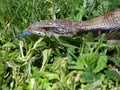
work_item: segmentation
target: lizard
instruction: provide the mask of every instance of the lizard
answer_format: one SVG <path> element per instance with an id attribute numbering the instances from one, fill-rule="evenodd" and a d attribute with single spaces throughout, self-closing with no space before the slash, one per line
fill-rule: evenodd
<path id="1" fill-rule="evenodd" d="M 59 19 L 53 20 L 42 20 L 39 22 L 34 23 L 29 26 L 28 25 L 27 31 L 22 34 L 17 35 L 17 36 L 21 36 L 33 34 L 39 34 L 41 36 L 50 36 L 52 35 L 56 37 L 63 36 L 68 36 L 72 37 L 77 36 L 83 34 L 87 32 L 92 32 L 94 36 L 98 35 L 98 33 L 99 31 L 103 33 L 108 33 L 107 37 L 109 37 L 106 39 L 111 39 L 109 33 L 111 33 L 112 32 L 116 39 L 116 36 L 118 35 L 117 39 L 118 38 L 120 38 L 119 32 L 120 28 L 120 9 L 116 9 L 118 10 L 111 11 L 107 13 L 92 19 L 84 21 L 71 20 L 67 20 L 63 19 L 64 20 Z"/>

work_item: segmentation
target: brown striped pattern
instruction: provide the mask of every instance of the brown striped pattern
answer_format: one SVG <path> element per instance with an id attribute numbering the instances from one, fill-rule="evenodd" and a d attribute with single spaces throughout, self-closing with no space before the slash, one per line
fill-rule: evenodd
<path id="1" fill-rule="evenodd" d="M 120 29 L 120 9 L 114 11 L 112 11 L 105 14 L 96 18 L 89 20 L 85 21 L 81 21 L 80 23 L 80 21 L 68 20 L 42 20 L 39 22 L 33 24 L 29 26 L 28 31 L 35 34 L 46 35 L 51 36 L 49 35 L 53 35 L 57 37 L 61 35 L 64 36 L 75 36 L 79 34 L 77 33 L 83 33 L 87 31 L 87 32 L 92 31 L 90 32 L 95 32 L 100 31 L 107 32 L 111 30 L 116 30 Z"/>

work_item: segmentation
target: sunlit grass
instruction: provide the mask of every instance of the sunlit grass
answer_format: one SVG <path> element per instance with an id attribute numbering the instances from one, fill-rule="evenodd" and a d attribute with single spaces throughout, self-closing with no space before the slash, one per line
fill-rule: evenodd
<path id="1" fill-rule="evenodd" d="M 102 90 L 115 89 L 120 89 L 119 84 L 120 86 L 120 73 L 119 69 L 120 65 L 120 44 L 113 44 L 106 42 L 103 35 L 99 38 L 95 38 L 90 34 L 85 35 L 80 37 L 70 38 L 72 37 L 60 37 L 58 40 L 53 37 L 50 38 L 46 37 L 39 37 L 36 35 L 18 38 L 15 37 L 15 34 L 22 33 L 28 26 L 30 24 L 40 20 L 51 19 L 62 19 L 83 20 L 87 20 L 93 18 L 119 6 L 116 2 L 120 2 L 115 0 L 111 1 L 109 0 L 103 1 L 105 0 L 79 0 L 79 2 L 76 0 L 32 0 L 34 1 L 28 0 L 22 0 L 18 1 L 12 0 L 1 0 L 0 7 L 0 76 L 0 89 L 4 90 L 8 90 L 12 89 L 17 90 L 42 90 L 46 89 L 51 90 L 76 90 L 81 89 L 85 90 L 98 89 Z"/>

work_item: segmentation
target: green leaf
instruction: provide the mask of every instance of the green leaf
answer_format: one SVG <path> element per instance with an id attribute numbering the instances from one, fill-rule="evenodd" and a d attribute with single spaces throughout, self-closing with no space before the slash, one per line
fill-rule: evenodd
<path id="1" fill-rule="evenodd" d="M 105 73 L 107 77 L 111 79 L 116 81 L 120 81 L 120 75 L 119 75 L 115 72 L 111 70 L 106 70 Z"/>
<path id="2" fill-rule="evenodd" d="M 59 75 L 55 73 L 51 73 L 49 72 L 47 73 L 46 71 L 45 77 L 47 77 L 49 81 L 50 80 L 56 80 L 54 79 L 59 80 Z"/>
<path id="3" fill-rule="evenodd" d="M 38 43 L 37 47 L 45 47 L 46 45 L 47 44 L 43 41 L 39 42 L 41 43 Z"/>
<path id="4" fill-rule="evenodd" d="M 2 63 L 0 61 L 0 75 L 4 73 L 4 67 Z"/>
<path id="5" fill-rule="evenodd" d="M 82 20 L 82 19 L 86 12 L 86 7 L 84 6 L 83 8 L 82 6 L 79 10 L 79 14 L 78 12 L 75 18 L 77 20 Z"/>
<path id="6" fill-rule="evenodd" d="M 53 49 L 47 49 L 42 52 L 43 54 L 43 59 L 42 66 L 40 70 L 42 71 L 43 70 L 44 72 L 45 67 L 47 64 L 51 54 L 52 50 Z"/>
<path id="7" fill-rule="evenodd" d="M 77 67 L 80 69 L 84 69 L 88 67 L 90 65 L 95 66 L 96 64 L 97 59 L 98 61 L 99 55 L 95 53 L 89 53 L 87 54 L 83 54 L 78 57 L 77 63 Z"/>
<path id="8" fill-rule="evenodd" d="M 112 61 L 116 66 L 120 67 L 120 57 L 110 57 L 110 61 Z"/>
<path id="9" fill-rule="evenodd" d="M 89 85 L 91 89 L 92 87 L 92 89 L 97 87 L 99 86 L 102 86 L 102 81 L 100 80 L 98 80 L 94 82 Z"/>
<path id="10" fill-rule="evenodd" d="M 59 38 L 59 42 L 60 41 L 62 45 L 73 48 L 78 48 L 80 46 L 80 42 L 82 42 L 82 39 L 78 38 L 67 37 L 65 36 L 60 36 Z"/>
<path id="11" fill-rule="evenodd" d="M 2 46 L 4 47 L 2 48 L 16 48 L 16 45 L 12 43 L 8 42 Z"/>
<path id="12" fill-rule="evenodd" d="M 95 74 L 90 71 L 87 71 L 83 73 L 81 81 L 85 83 L 85 82 L 90 83 L 92 83 L 96 81 L 101 79 L 101 76 L 104 74 Z"/>
<path id="13" fill-rule="evenodd" d="M 100 56 L 100 58 L 98 60 L 96 68 L 92 71 L 95 73 L 98 73 L 99 72 L 105 68 L 106 68 L 107 64 L 108 57 L 106 56 Z"/>

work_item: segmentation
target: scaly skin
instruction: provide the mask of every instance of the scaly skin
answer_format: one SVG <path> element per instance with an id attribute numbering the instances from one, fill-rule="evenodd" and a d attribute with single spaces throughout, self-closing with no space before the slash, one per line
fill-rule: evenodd
<path id="1" fill-rule="evenodd" d="M 119 10 L 109 12 L 103 15 L 93 19 L 85 21 L 81 21 L 80 23 L 80 21 L 66 20 L 43 20 L 39 22 L 33 24 L 28 27 L 28 31 L 35 34 L 46 35 L 50 36 L 53 35 L 56 37 L 61 36 L 76 36 L 82 34 L 86 32 L 93 32 L 95 35 L 97 31 L 105 32 L 118 31 L 120 28 L 120 9 L 117 9 Z"/>

